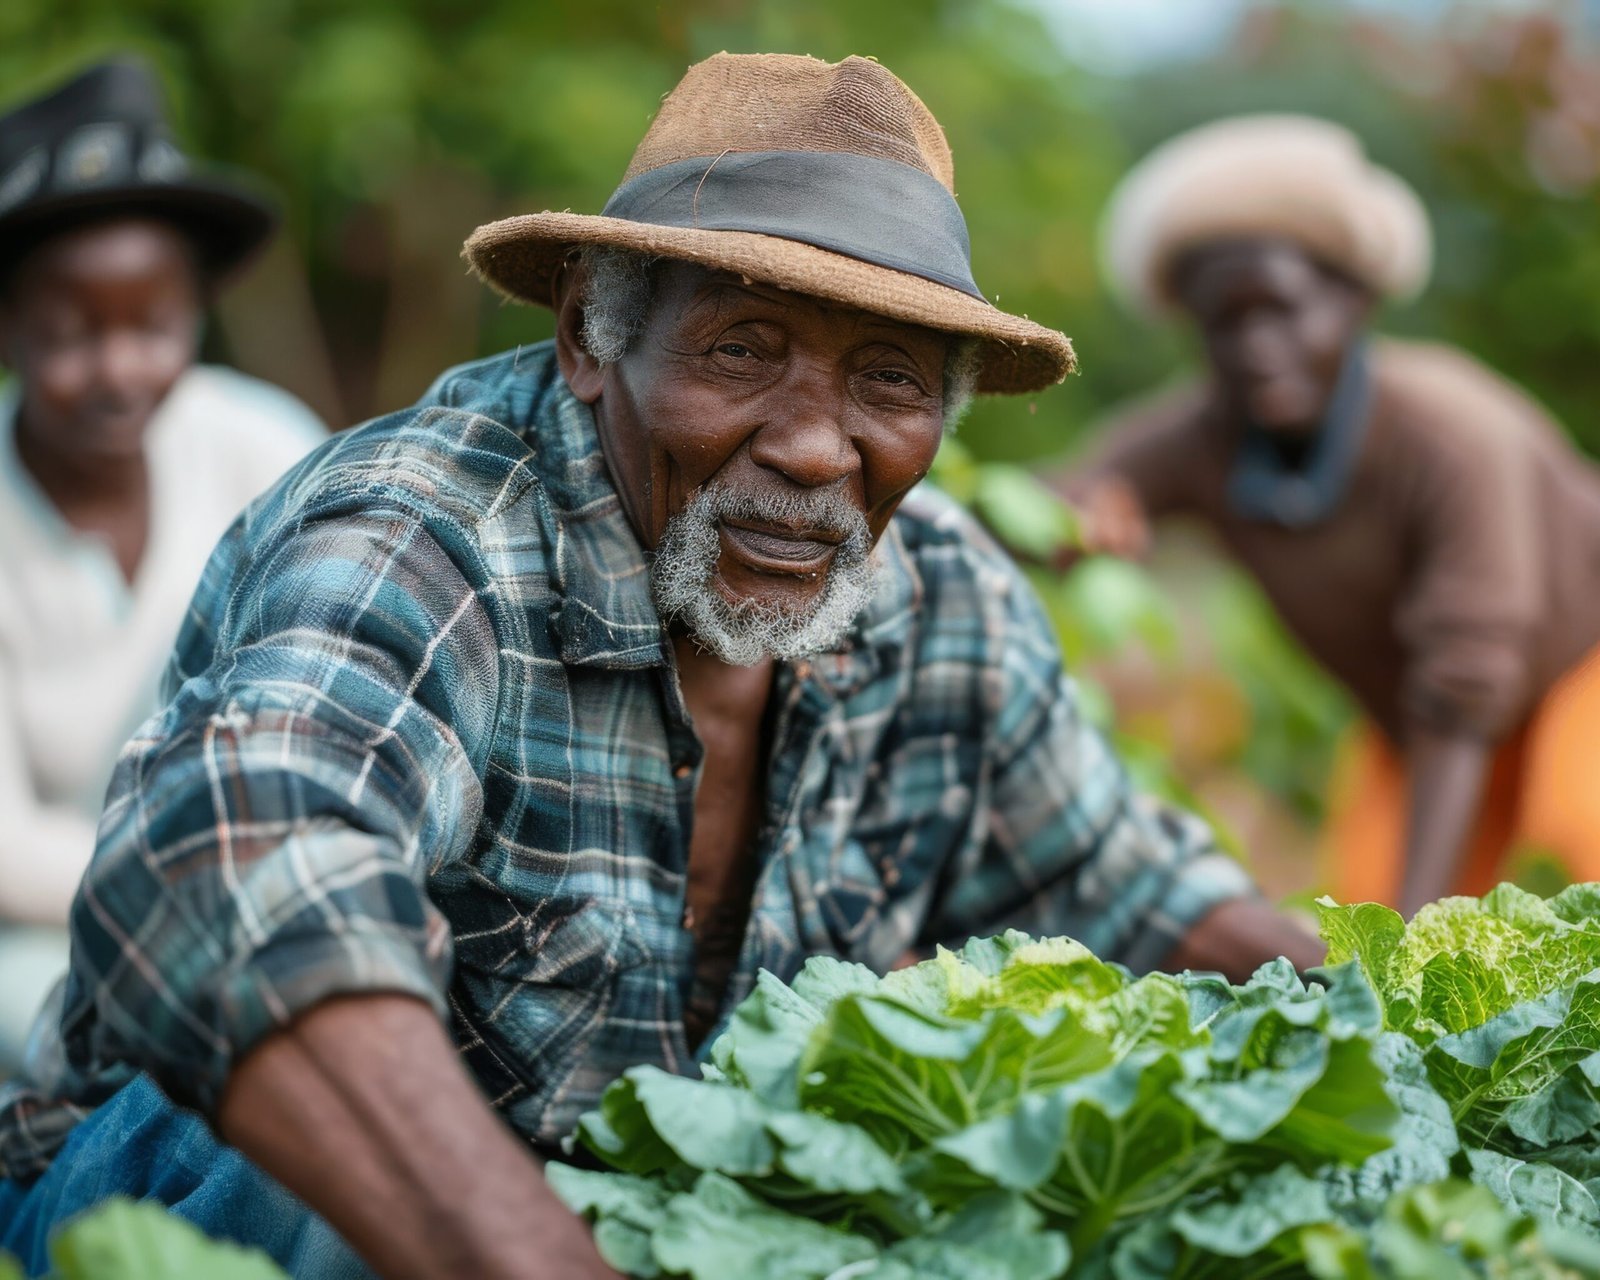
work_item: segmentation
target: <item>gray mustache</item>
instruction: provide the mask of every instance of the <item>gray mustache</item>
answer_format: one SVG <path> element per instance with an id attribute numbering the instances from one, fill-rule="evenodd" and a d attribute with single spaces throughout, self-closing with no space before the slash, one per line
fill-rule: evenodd
<path id="1" fill-rule="evenodd" d="M 821 490 L 751 490 L 735 489 L 725 484 L 716 484 L 703 489 L 692 504 L 713 519 L 731 518 L 744 519 L 775 525 L 810 529 L 834 535 L 847 542 L 861 541 L 863 548 L 871 535 L 865 516 L 839 486 Z"/>

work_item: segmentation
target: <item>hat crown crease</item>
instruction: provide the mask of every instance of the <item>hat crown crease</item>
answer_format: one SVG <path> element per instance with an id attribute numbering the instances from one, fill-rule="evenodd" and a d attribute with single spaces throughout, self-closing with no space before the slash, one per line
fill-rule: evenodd
<path id="1" fill-rule="evenodd" d="M 694 66 L 665 100 L 622 177 L 624 183 L 641 173 L 684 160 L 740 151 L 836 151 L 895 161 L 924 171 L 953 192 L 953 164 L 942 129 L 923 103 L 898 78 L 872 60 L 853 56 L 833 65 L 804 55 L 718 55 Z"/>

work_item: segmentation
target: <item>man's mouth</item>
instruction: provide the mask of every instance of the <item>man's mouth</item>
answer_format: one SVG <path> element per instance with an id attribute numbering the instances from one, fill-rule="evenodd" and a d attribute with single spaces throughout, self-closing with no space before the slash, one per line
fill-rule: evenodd
<path id="1" fill-rule="evenodd" d="M 844 538 L 829 531 L 804 528 L 790 528 L 725 518 L 718 522 L 724 547 L 756 571 L 791 576 L 809 576 L 821 572 L 829 563 Z"/>

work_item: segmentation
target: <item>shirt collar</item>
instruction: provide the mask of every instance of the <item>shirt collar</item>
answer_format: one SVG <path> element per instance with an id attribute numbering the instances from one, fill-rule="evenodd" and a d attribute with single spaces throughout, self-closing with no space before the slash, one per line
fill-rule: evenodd
<path id="1" fill-rule="evenodd" d="M 536 457 L 559 600 L 550 624 L 563 662 L 619 669 L 639 669 L 667 663 L 666 636 L 651 594 L 647 557 L 623 509 L 604 458 L 591 408 L 577 398 L 561 374 L 550 350 L 535 393 L 527 440 Z M 834 696 L 843 697 L 866 683 L 883 665 L 885 654 L 906 644 L 912 619 L 922 597 L 922 582 L 893 520 L 874 552 L 879 567 L 877 590 L 840 649 L 814 657 L 807 666 Z"/>

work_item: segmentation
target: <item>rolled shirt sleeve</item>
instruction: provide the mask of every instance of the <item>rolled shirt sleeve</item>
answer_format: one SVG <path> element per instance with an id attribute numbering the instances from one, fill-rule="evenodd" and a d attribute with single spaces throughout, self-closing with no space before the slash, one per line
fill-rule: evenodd
<path id="1" fill-rule="evenodd" d="M 73 909 L 74 967 L 62 1027 L 67 1054 L 81 1070 L 125 1060 L 151 1071 L 175 1097 L 207 1109 L 215 1106 L 232 1060 L 298 1013 L 334 994 L 377 991 L 413 993 L 442 1010 L 450 960 L 449 928 L 424 891 L 425 874 L 466 851 L 482 809 L 480 772 L 496 722 L 498 645 L 479 590 L 484 581 L 467 536 L 405 510 L 330 506 L 248 539 L 237 524 L 209 566 L 169 675 L 173 698 L 122 753 L 91 865 Z"/>
<path id="2" fill-rule="evenodd" d="M 1404 725 L 1439 734 L 1497 740 L 1515 727 L 1533 697 L 1530 657 L 1543 610 L 1538 491 L 1528 473 L 1535 460 L 1520 435 L 1492 420 L 1472 424 L 1476 429 L 1453 449 L 1435 449 L 1406 478 L 1414 488 L 1416 558 L 1395 625 L 1406 654 L 1401 681 L 1400 713 Z"/>
<path id="3" fill-rule="evenodd" d="M 1125 771 L 1104 737 L 1083 715 L 1074 683 L 1067 677 L 1043 610 L 1026 582 L 1012 569 L 1003 590 L 1002 653 L 992 739 L 1000 745 L 987 785 L 986 834 L 960 859 L 925 941 L 956 941 L 1013 927 L 1038 935 L 1070 934 L 1101 956 L 1143 972 L 1159 965 L 1194 924 L 1220 904 L 1257 892 L 1243 868 L 1219 850 L 1204 822 L 1135 792 Z"/>

